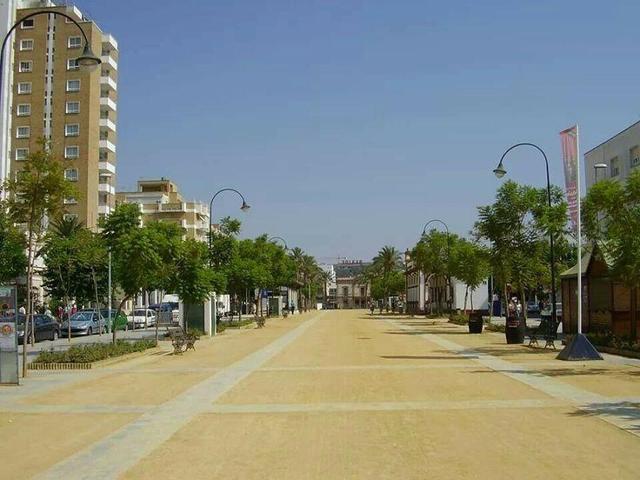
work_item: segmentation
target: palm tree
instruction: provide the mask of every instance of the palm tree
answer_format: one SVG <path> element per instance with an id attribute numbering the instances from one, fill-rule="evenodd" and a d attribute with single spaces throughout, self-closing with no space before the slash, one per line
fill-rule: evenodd
<path id="1" fill-rule="evenodd" d="M 373 263 L 375 268 L 381 273 L 384 291 L 384 303 L 387 304 L 389 275 L 400 267 L 401 263 L 401 254 L 395 247 L 386 245 L 382 248 L 374 258 Z"/>

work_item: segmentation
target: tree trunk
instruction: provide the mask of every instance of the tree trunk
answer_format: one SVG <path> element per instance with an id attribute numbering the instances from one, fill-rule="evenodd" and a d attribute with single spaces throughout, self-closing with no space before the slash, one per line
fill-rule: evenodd
<path id="1" fill-rule="evenodd" d="M 25 313 L 25 320 L 23 340 L 23 344 L 22 361 L 23 359 L 22 374 L 23 378 L 27 376 L 27 333 L 32 334 L 29 329 L 30 325 L 29 320 L 31 316 L 31 291 L 33 264 L 33 229 L 29 228 L 28 245 L 28 254 L 27 277 L 27 297 Z M 16 304 L 15 309 L 16 326 L 19 318 L 19 308 Z"/>
<path id="2" fill-rule="evenodd" d="M 122 311 L 124 304 L 129 300 L 130 296 L 125 295 L 125 296 L 120 303 L 116 312 L 116 314 L 114 320 L 114 328 L 112 328 L 112 341 L 115 345 L 116 341 L 116 336 L 117 328 L 115 328 L 117 324 L 117 320 L 119 316 Z"/>
<path id="3" fill-rule="evenodd" d="M 474 312 L 473 299 L 473 293 L 475 289 L 472 288 L 471 291 L 470 302 L 471 310 L 472 314 Z"/>
<path id="4" fill-rule="evenodd" d="M 464 305 L 463 310 L 466 314 L 466 309 L 468 297 L 469 291 L 469 287 L 470 286 L 466 285 L 465 292 Z M 473 311 L 473 306 L 472 309 Z"/>
<path id="5" fill-rule="evenodd" d="M 95 299 L 96 303 L 96 313 L 98 320 L 99 324 L 98 328 L 100 337 L 102 334 L 102 327 L 100 319 L 99 303 L 98 296 L 97 279 L 96 281 L 95 270 L 93 266 L 92 265 L 91 270 L 92 278 L 94 286 Z"/>

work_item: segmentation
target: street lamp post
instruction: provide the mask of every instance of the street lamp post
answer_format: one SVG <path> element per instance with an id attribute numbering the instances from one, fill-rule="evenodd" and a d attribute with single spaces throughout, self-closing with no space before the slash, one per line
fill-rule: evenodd
<path id="1" fill-rule="evenodd" d="M 26 20 L 39 15 L 59 15 L 67 19 L 77 26 L 81 33 L 84 39 L 84 48 L 82 53 L 77 59 L 78 64 L 85 70 L 91 71 L 101 64 L 101 59 L 92 52 L 87 36 L 77 21 L 70 16 L 64 13 L 55 10 L 47 9 L 28 14 L 13 24 L 4 36 L 0 50 L 0 94 L 2 90 L 2 74 L 4 67 L 4 53 L 7 42 L 16 28 Z M 28 277 L 27 281 L 28 299 L 28 313 L 25 319 L 25 332 L 29 331 L 30 324 L 31 326 L 30 332 L 34 333 L 31 294 L 30 290 L 32 279 Z M 27 347 L 26 334 L 23 343 L 23 377 L 26 376 L 27 366 L 26 349 Z M 3 147 L 3 151 L 0 155 L 6 154 Z"/>
<path id="2" fill-rule="evenodd" d="M 242 204 L 240 208 L 243 212 L 249 211 L 250 207 L 247 203 L 244 197 L 238 190 L 231 188 L 223 188 L 216 192 L 213 196 L 210 202 L 209 217 L 209 235 L 208 242 L 209 250 L 211 250 L 212 242 L 213 208 L 213 204 L 216 197 L 220 194 L 224 192 L 229 191 L 234 192 L 242 198 Z"/>
<path id="3" fill-rule="evenodd" d="M 450 264 L 451 252 L 450 233 L 449 229 L 446 223 L 439 219 L 431 219 L 423 226 L 422 236 L 426 235 L 427 228 L 430 224 L 434 223 L 438 223 L 442 225 L 445 229 L 446 233 L 447 251 L 447 279 L 446 279 L 449 297 L 447 301 L 449 305 L 449 310 L 451 310 L 451 301 L 452 293 L 451 289 Z M 426 311 L 426 304 L 425 306 L 425 313 Z M 426 295 L 425 298 L 426 301 Z"/>
<path id="4" fill-rule="evenodd" d="M 240 208 L 243 212 L 249 211 L 250 207 L 247 203 L 244 197 L 238 190 L 231 188 L 224 188 L 217 191 L 213 196 L 210 202 L 209 215 L 209 232 L 208 245 L 209 255 L 211 255 L 212 242 L 213 208 L 213 204 L 216 197 L 220 194 L 224 192 L 229 191 L 233 192 L 240 196 L 242 200 L 242 204 Z M 213 323 L 214 335 L 217 334 L 217 318 L 214 318 Z M 212 263 L 211 256 L 210 257 L 210 267 Z M 216 301 L 214 298 L 214 302 Z"/>
<path id="5" fill-rule="evenodd" d="M 268 241 L 272 242 L 275 244 L 277 239 L 283 243 L 285 252 L 289 250 L 286 240 L 279 236 L 272 236 L 268 238 Z M 286 308 L 288 308 L 289 302 L 289 289 L 287 286 L 287 297 Z M 278 291 L 279 295 L 277 296 L 280 296 L 281 291 Z M 280 314 L 280 312 L 277 313 Z"/>
<path id="6" fill-rule="evenodd" d="M 556 323 L 557 319 L 556 304 L 555 266 L 555 259 L 554 238 L 553 233 L 550 229 L 549 233 L 550 251 L 551 285 L 552 320 L 549 324 L 548 334 L 546 340 L 545 348 L 548 346 L 554 346 L 554 342 L 557 328 Z M 528 146 L 537 149 L 542 155 L 545 161 L 546 173 L 548 207 L 552 208 L 551 188 L 549 170 L 549 165 L 547 157 L 544 151 L 538 146 L 532 143 L 522 142 L 511 146 L 504 152 L 497 167 L 493 171 L 497 178 L 501 178 L 507 173 L 503 165 L 503 161 L 507 154 L 514 149 L 523 146 Z M 522 307 L 526 308 L 526 305 Z"/>
<path id="7" fill-rule="evenodd" d="M 23 21 L 39 15 L 50 15 L 48 14 L 58 15 L 65 18 L 78 27 L 84 39 L 84 46 L 82 54 L 76 59 L 79 65 L 90 72 L 102 63 L 100 58 L 94 54 L 91 48 L 87 37 L 84 31 L 76 20 L 70 16 L 62 12 L 54 10 L 42 10 L 26 15 L 16 22 L 8 31 L 3 40 L 2 45 L 0 48 L 0 90 L 2 87 L 2 75 L 4 63 L 4 53 L 6 45 L 13 32 Z"/>

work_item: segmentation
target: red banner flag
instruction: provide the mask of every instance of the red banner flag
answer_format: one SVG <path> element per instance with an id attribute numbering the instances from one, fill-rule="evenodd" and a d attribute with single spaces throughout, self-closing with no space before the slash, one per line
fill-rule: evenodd
<path id="1" fill-rule="evenodd" d="M 565 186 L 569 212 L 574 230 L 577 230 L 578 218 L 578 193 L 577 174 L 579 166 L 578 151 L 578 138 L 577 127 L 575 126 L 560 132 L 562 151 L 565 179 Z"/>

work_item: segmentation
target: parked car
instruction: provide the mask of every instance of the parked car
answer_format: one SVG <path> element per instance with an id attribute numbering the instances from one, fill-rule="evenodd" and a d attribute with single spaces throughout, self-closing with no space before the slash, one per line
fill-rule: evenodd
<path id="1" fill-rule="evenodd" d="M 545 305 L 545 306 L 541 312 L 541 317 L 551 317 L 552 315 L 552 311 L 550 303 L 549 305 Z M 556 302 L 556 313 L 557 321 L 561 321 L 562 319 L 562 303 L 560 302 Z"/>
<path id="2" fill-rule="evenodd" d="M 101 309 L 100 312 L 106 323 L 108 330 L 112 332 L 112 325 L 115 324 L 116 330 L 124 330 L 127 325 L 127 316 L 121 311 L 116 319 L 117 309 L 111 309 L 111 317 L 109 315 L 109 309 Z M 111 324 L 109 322 L 109 318 L 111 318 Z"/>
<path id="3" fill-rule="evenodd" d="M 35 327 L 34 332 L 34 338 L 36 342 L 44 340 L 57 340 L 60 335 L 60 326 L 54 317 L 44 314 L 34 314 L 33 319 Z M 25 334 L 25 315 L 19 313 L 16 329 L 18 336 L 18 342 L 22 344 Z M 2 321 L 15 322 L 15 315 L 2 318 Z M 30 328 L 27 332 L 27 338 L 30 334 Z"/>
<path id="4" fill-rule="evenodd" d="M 128 323 L 129 327 L 135 330 L 137 328 L 144 328 L 146 324 L 146 326 L 155 326 L 156 322 L 156 316 L 154 311 L 148 308 L 146 309 L 142 308 L 138 308 L 133 310 L 132 314 L 128 316 Z"/>
<path id="5" fill-rule="evenodd" d="M 536 316 L 540 313 L 540 309 L 538 304 L 535 300 L 531 300 L 527 302 L 527 314 L 530 316 Z"/>
<path id="6" fill-rule="evenodd" d="M 164 302 L 156 304 L 149 305 L 149 309 L 150 309 L 157 313 L 157 319 L 160 324 L 171 324 L 175 326 L 180 324 L 180 317 L 179 306 L 177 302 Z"/>
<path id="7" fill-rule="evenodd" d="M 86 309 L 87 310 L 80 310 L 70 317 L 69 321 L 65 320 L 60 327 L 62 335 L 67 335 L 69 323 L 70 321 L 71 329 L 71 335 L 91 335 L 97 333 L 106 333 L 106 322 L 99 311 Z"/>

